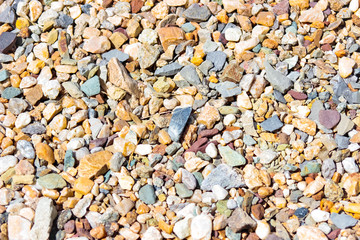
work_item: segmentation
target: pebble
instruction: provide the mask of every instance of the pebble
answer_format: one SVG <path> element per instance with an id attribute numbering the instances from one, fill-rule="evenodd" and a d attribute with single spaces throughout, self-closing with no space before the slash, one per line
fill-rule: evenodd
<path id="1" fill-rule="evenodd" d="M 340 115 L 337 111 L 333 110 L 320 110 L 319 113 L 319 120 L 322 125 L 329 129 L 331 129 L 337 125 L 339 123 L 340 119 Z"/>
<path id="2" fill-rule="evenodd" d="M 139 194 L 140 200 L 147 204 L 154 204 L 156 201 L 156 197 L 153 186 L 149 185 L 146 185 L 141 188 L 140 187 Z"/>

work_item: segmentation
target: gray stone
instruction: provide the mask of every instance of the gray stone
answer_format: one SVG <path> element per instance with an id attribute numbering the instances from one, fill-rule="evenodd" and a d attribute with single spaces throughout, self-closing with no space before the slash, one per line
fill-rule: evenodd
<path id="1" fill-rule="evenodd" d="M 222 96 L 224 98 L 235 96 L 239 95 L 242 91 L 240 86 L 237 84 L 233 82 L 227 81 L 216 84 L 213 84 L 215 88 Z M 210 85 L 212 85 L 211 83 Z"/>
<path id="2" fill-rule="evenodd" d="M 344 213 L 339 214 L 337 213 L 331 213 L 330 218 L 334 225 L 339 228 L 342 229 L 344 229 L 355 226 L 357 224 L 358 220 L 352 217 L 351 216 Z"/>
<path id="3" fill-rule="evenodd" d="M 19 140 L 17 143 L 17 148 L 21 155 L 28 159 L 34 159 L 35 157 L 35 151 L 32 144 L 28 141 L 24 140 Z"/>
<path id="4" fill-rule="evenodd" d="M 349 119 L 346 115 L 342 113 L 340 121 L 334 130 L 340 135 L 344 135 L 352 129 L 353 129 L 354 125 L 355 125 L 354 122 Z"/>
<path id="5" fill-rule="evenodd" d="M 188 198 L 192 196 L 193 195 L 193 191 L 188 189 L 185 184 L 181 183 L 179 183 L 175 184 L 175 186 L 176 192 L 179 197 L 183 199 L 184 198 Z"/>
<path id="6" fill-rule="evenodd" d="M 192 107 L 185 107 L 183 108 L 175 108 L 172 115 L 169 126 L 168 131 L 168 133 L 174 142 L 178 142 L 186 125 L 192 111 Z"/>
<path id="7" fill-rule="evenodd" d="M 4 69 L 0 71 L 0 82 L 2 82 L 8 79 L 10 76 L 11 74 L 6 70 Z"/>
<path id="8" fill-rule="evenodd" d="M 117 153 L 114 153 L 110 160 L 110 170 L 114 172 L 119 172 L 124 163 L 126 159 L 120 152 L 115 152 Z"/>
<path id="9" fill-rule="evenodd" d="M 72 150 L 68 150 L 65 152 L 64 161 L 64 171 L 68 170 L 67 169 L 75 166 L 75 161 L 74 154 Z"/>
<path id="10" fill-rule="evenodd" d="M 57 220 L 57 225 L 58 229 L 64 229 L 64 227 L 65 223 L 71 219 L 72 215 L 72 213 L 70 209 L 66 209 L 68 210 L 63 210 L 59 215 L 58 219 Z"/>
<path id="11" fill-rule="evenodd" d="M 178 73 L 183 67 L 183 66 L 176 62 L 172 63 L 171 63 L 155 70 L 155 76 L 172 76 Z"/>
<path id="12" fill-rule="evenodd" d="M 99 78 L 98 76 L 94 76 L 83 83 L 80 88 L 88 97 L 96 95 L 100 93 L 100 83 Z"/>
<path id="13" fill-rule="evenodd" d="M 208 75 L 209 71 L 213 66 L 212 62 L 210 61 L 206 61 L 205 59 L 205 61 L 201 63 L 199 67 L 198 67 L 201 72 L 205 75 Z"/>
<path id="14" fill-rule="evenodd" d="M 9 103 L 8 108 L 11 113 L 15 115 L 18 115 L 26 110 L 28 106 L 28 104 L 24 99 L 18 98 L 11 98 L 9 101 Z"/>
<path id="15" fill-rule="evenodd" d="M 55 25 L 60 27 L 63 28 L 67 28 L 68 26 L 73 24 L 74 20 L 70 16 L 66 14 L 60 13 L 59 17 L 56 20 L 56 21 Z"/>
<path id="16" fill-rule="evenodd" d="M 53 222 L 57 215 L 57 212 L 52 200 L 50 198 L 44 197 L 38 201 L 35 213 L 34 224 L 29 234 L 30 239 L 35 240 L 45 240 L 49 239 L 52 226 Z"/>
<path id="17" fill-rule="evenodd" d="M 194 190 L 196 188 L 197 182 L 195 176 L 191 173 L 185 169 L 180 170 L 182 171 L 182 183 L 190 190 Z"/>
<path id="18" fill-rule="evenodd" d="M 129 55 L 121 51 L 116 49 L 113 49 L 109 51 L 102 54 L 102 58 L 107 61 L 111 61 L 109 60 L 114 57 L 118 59 L 120 62 L 124 62 L 129 59 Z"/>
<path id="19" fill-rule="evenodd" d="M 22 129 L 22 132 L 26 134 L 31 135 L 37 134 L 40 135 L 45 133 L 46 131 L 46 127 L 42 124 L 39 122 L 35 122 L 31 124 Z"/>
<path id="20" fill-rule="evenodd" d="M 323 177 L 327 179 L 331 179 L 336 170 L 336 166 L 334 161 L 331 159 L 327 159 L 323 161 L 321 168 L 321 172 Z"/>
<path id="21" fill-rule="evenodd" d="M 207 54 L 206 60 L 212 62 L 214 66 L 212 70 L 217 71 L 218 71 L 222 70 L 226 61 L 227 56 L 226 53 L 219 51 L 215 51 Z"/>
<path id="22" fill-rule="evenodd" d="M 209 18 L 211 14 L 209 10 L 206 6 L 207 5 L 201 6 L 196 3 L 194 3 L 187 9 L 183 12 L 185 18 L 189 21 L 193 21 L 198 22 L 207 21 Z"/>
<path id="23" fill-rule="evenodd" d="M 339 149 L 346 149 L 349 145 L 350 141 L 349 143 L 349 137 L 341 136 L 343 135 L 336 134 L 335 136 L 335 140 L 337 145 Z"/>
<path id="24" fill-rule="evenodd" d="M 230 166 L 234 167 L 235 166 L 241 166 L 246 164 L 246 159 L 239 153 L 233 150 L 228 146 L 220 146 L 218 147 L 220 155 L 223 159 L 224 163 L 225 163 Z"/>
<path id="25" fill-rule="evenodd" d="M 9 99 L 14 98 L 20 95 L 21 94 L 21 90 L 18 88 L 13 87 L 9 87 L 4 89 L 1 95 L 2 98 Z M 1 41 L 0 39 L 0 43 L 1 45 Z"/>
<path id="26" fill-rule="evenodd" d="M 294 190 L 296 191 L 292 191 L 290 195 L 290 201 L 294 203 L 298 203 L 299 199 L 299 198 L 303 196 L 303 192 L 300 190 Z"/>
<path id="27" fill-rule="evenodd" d="M 3 23 L 8 23 L 14 25 L 16 18 L 16 16 L 14 10 L 11 6 L 9 6 L 5 8 L 0 14 L 0 22 Z"/>
<path id="28" fill-rule="evenodd" d="M 279 72 L 274 69 L 267 61 L 264 61 L 264 63 L 266 74 L 266 78 L 274 88 L 275 89 L 284 94 L 284 93 L 288 90 L 293 86 L 293 82 L 288 78 Z"/>
<path id="29" fill-rule="evenodd" d="M 68 81 L 63 83 L 62 84 L 62 85 L 67 93 L 69 93 L 71 97 L 75 98 L 79 98 L 84 97 L 84 94 L 80 89 L 78 84 L 74 82 Z"/>
<path id="30" fill-rule="evenodd" d="M 215 185 L 219 185 L 226 189 L 235 188 L 237 188 L 245 185 L 243 177 L 234 171 L 231 167 L 226 164 L 221 164 L 211 171 L 211 173 L 202 181 L 201 185 L 201 189 L 207 191 L 211 191 L 213 186 Z"/>
<path id="31" fill-rule="evenodd" d="M 0 63 L 6 63 L 14 61 L 14 58 L 10 55 L 4 54 L 0 54 Z"/>
<path id="32" fill-rule="evenodd" d="M 146 204 L 154 204 L 156 201 L 156 197 L 154 189 L 155 188 L 151 185 L 148 184 L 144 186 L 139 190 L 139 196 L 140 200 L 144 202 Z"/>
<path id="33" fill-rule="evenodd" d="M 237 233 L 243 231 L 241 230 L 255 229 L 257 225 L 255 221 L 242 209 L 240 208 L 238 208 L 233 211 L 232 215 L 228 218 L 227 222 L 232 231 Z"/>
<path id="34" fill-rule="evenodd" d="M 270 118 L 267 119 L 260 124 L 262 128 L 266 131 L 273 132 L 278 130 L 283 127 L 283 123 L 282 123 L 277 115 L 275 115 Z"/>
<path id="35" fill-rule="evenodd" d="M 180 75 L 190 84 L 196 86 L 196 85 L 200 85 L 201 83 L 200 79 L 194 66 L 190 65 L 186 65 L 180 72 Z"/>
<path id="36" fill-rule="evenodd" d="M 324 110 L 324 107 L 322 102 L 318 100 L 314 100 L 316 101 L 312 104 L 311 111 L 310 115 L 307 117 L 311 120 L 316 121 L 314 122 L 319 122 L 319 112 L 322 110 Z"/>
<path id="37" fill-rule="evenodd" d="M 181 147 L 182 146 L 181 143 L 177 142 L 173 142 L 173 143 L 168 146 L 167 146 L 165 150 L 167 154 L 171 156 L 175 154 Z"/>

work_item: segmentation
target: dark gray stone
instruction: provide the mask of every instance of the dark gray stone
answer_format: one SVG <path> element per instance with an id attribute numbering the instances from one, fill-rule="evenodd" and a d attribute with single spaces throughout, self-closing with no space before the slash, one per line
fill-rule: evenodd
<path id="1" fill-rule="evenodd" d="M 266 74 L 266 78 L 274 88 L 275 89 L 284 94 L 284 93 L 288 90 L 293 86 L 293 82 L 288 78 L 279 72 L 274 69 L 267 61 L 264 61 L 264 63 Z"/>
<path id="2" fill-rule="evenodd" d="M 274 95 L 275 100 L 279 101 L 280 102 L 285 104 L 287 103 L 283 95 L 278 91 L 274 89 L 273 95 Z"/>
<path id="3" fill-rule="evenodd" d="M 212 62 L 214 66 L 212 70 L 218 71 L 222 70 L 226 61 L 227 55 L 223 52 L 219 51 L 215 51 L 207 54 L 206 60 Z"/>
<path id="4" fill-rule="evenodd" d="M 266 131 L 273 132 L 278 130 L 283 127 L 284 124 L 281 122 L 277 115 L 275 115 L 270 118 L 267 119 L 260 124 L 262 128 Z"/>
<path id="5" fill-rule="evenodd" d="M 200 85 L 201 83 L 200 79 L 196 71 L 195 67 L 191 65 L 187 65 L 180 71 L 180 75 L 190 84 L 196 86 L 196 85 Z"/>
<path id="6" fill-rule="evenodd" d="M 0 53 L 2 53 L 6 54 L 14 51 L 16 40 L 16 34 L 11 32 L 3 32 L 0 36 Z"/>
<path id="7" fill-rule="evenodd" d="M 67 28 L 69 25 L 73 24 L 74 20 L 74 19 L 70 17 L 70 16 L 66 14 L 60 13 L 60 14 L 56 21 L 56 26 L 62 27 L 63 28 Z"/>
<path id="8" fill-rule="evenodd" d="M 241 175 L 237 174 L 231 167 L 226 164 L 221 164 L 211 171 L 211 172 L 203 181 L 201 185 L 201 189 L 207 191 L 211 191 L 211 190 L 214 185 L 219 185 L 226 189 L 235 188 L 237 188 L 245 185 L 244 181 Z"/>
<path id="9" fill-rule="evenodd" d="M 188 9 L 184 11 L 184 17 L 189 21 L 194 21 L 198 22 L 207 21 L 209 18 L 211 14 L 208 8 L 204 5 L 205 6 L 200 6 L 199 4 L 195 3 L 196 4 L 192 4 Z"/>
<path id="10" fill-rule="evenodd" d="M 331 221 L 332 221 L 335 226 L 341 229 L 344 229 L 355 226 L 357 224 L 358 220 L 352 217 L 351 216 L 344 213 L 340 214 L 336 213 L 332 213 L 330 216 Z"/>
<path id="11" fill-rule="evenodd" d="M 119 50 L 115 49 L 114 49 L 112 50 L 111 50 L 102 54 L 102 58 L 107 61 L 111 61 L 109 60 L 114 57 L 118 59 L 120 62 L 124 62 L 129 59 L 129 55 Z"/>
<path id="12" fill-rule="evenodd" d="M 168 130 L 168 132 L 171 138 L 174 142 L 178 142 L 190 116 L 192 109 L 191 107 L 186 107 L 182 108 L 176 108 L 173 112 L 172 116 Z"/>
<path id="13" fill-rule="evenodd" d="M 183 67 L 183 66 L 176 62 L 172 63 L 171 63 L 160 68 L 156 69 L 155 74 L 157 76 L 172 76 L 178 73 Z"/>

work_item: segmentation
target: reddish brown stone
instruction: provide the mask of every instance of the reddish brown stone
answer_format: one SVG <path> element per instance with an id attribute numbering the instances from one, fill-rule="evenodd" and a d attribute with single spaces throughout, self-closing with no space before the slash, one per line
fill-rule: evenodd
<path id="1" fill-rule="evenodd" d="M 144 3 L 142 0 L 132 0 L 131 3 L 131 9 L 132 13 L 138 13 L 141 9 L 143 7 Z"/>
<path id="2" fill-rule="evenodd" d="M 64 224 L 64 231 L 69 234 L 74 232 L 75 228 L 75 221 L 73 220 L 72 220 L 68 221 L 68 222 Z"/>
<path id="3" fill-rule="evenodd" d="M 194 143 L 187 151 L 196 152 L 198 151 L 200 147 L 208 142 L 208 139 L 206 138 L 201 138 L 199 139 L 195 142 Z"/>
<path id="4" fill-rule="evenodd" d="M 200 132 L 198 137 L 199 139 L 205 137 L 211 137 L 219 133 L 219 130 L 215 128 L 214 129 L 206 130 L 204 130 Z"/>
<path id="5" fill-rule="evenodd" d="M 307 95 L 305 93 L 299 92 L 292 90 L 288 91 L 288 92 L 294 99 L 299 100 L 305 100 L 307 99 Z"/>
<path id="6" fill-rule="evenodd" d="M 256 205 L 251 206 L 251 212 L 254 216 L 255 218 L 259 220 L 263 219 L 265 211 L 264 207 L 260 204 L 256 204 Z"/>
<path id="7" fill-rule="evenodd" d="M 159 144 L 161 145 L 157 145 L 154 147 L 152 152 L 155 153 L 162 155 L 163 155 L 167 152 L 165 150 L 167 146 L 165 145 Z"/>
<path id="8" fill-rule="evenodd" d="M 273 8 L 273 12 L 277 15 L 280 15 L 285 14 L 289 12 L 289 2 L 288 0 L 284 0 L 274 6 Z"/>

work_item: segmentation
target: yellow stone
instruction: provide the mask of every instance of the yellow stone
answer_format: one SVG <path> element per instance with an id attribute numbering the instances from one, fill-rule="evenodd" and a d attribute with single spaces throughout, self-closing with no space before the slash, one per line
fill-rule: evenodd
<path id="1" fill-rule="evenodd" d="M 194 57 L 196 56 L 192 57 L 191 62 L 192 63 L 197 66 L 199 66 L 204 60 L 200 57 Z"/>
<path id="2" fill-rule="evenodd" d="M 67 199 L 63 204 L 63 208 L 66 209 L 70 209 L 74 208 L 76 204 L 77 204 L 80 199 L 73 197 L 69 198 L 68 197 L 68 201 Z"/>
<path id="3" fill-rule="evenodd" d="M 102 151 L 87 155 L 81 159 L 78 168 L 78 175 L 81 177 L 85 177 L 90 179 L 101 174 L 104 174 L 107 170 L 110 164 L 110 160 L 112 156 L 112 153 L 108 151 Z"/>
<path id="4" fill-rule="evenodd" d="M 129 141 L 122 137 L 117 137 L 119 138 L 114 139 L 114 144 L 115 150 L 121 152 L 124 156 L 128 156 L 134 152 L 136 147 L 137 146 L 133 143 Z"/>
<path id="5" fill-rule="evenodd" d="M 348 212 L 353 213 L 359 214 L 360 212 L 360 203 L 349 203 L 344 206 L 344 211 Z"/>
<path id="6" fill-rule="evenodd" d="M 66 73 L 70 74 L 72 73 L 76 73 L 78 69 L 77 66 L 67 65 L 57 65 L 56 67 L 55 65 L 55 70 L 60 73 Z"/>
<path id="7" fill-rule="evenodd" d="M 37 74 L 39 73 L 41 69 L 45 67 L 45 62 L 43 62 L 43 61 L 39 59 L 35 59 L 34 61 L 31 61 L 27 67 L 27 70 L 32 73 Z"/>
<path id="8" fill-rule="evenodd" d="M 158 197 L 158 199 L 162 202 L 166 200 L 166 195 L 164 194 L 160 194 Z"/>
<path id="9" fill-rule="evenodd" d="M 218 83 L 219 80 L 213 75 L 212 74 L 209 78 L 209 81 L 213 83 Z"/>
<path id="10" fill-rule="evenodd" d="M 88 194 L 91 190 L 94 184 L 94 182 L 88 178 L 84 177 L 79 177 L 79 178 L 75 180 L 74 187 L 73 187 L 75 191 L 83 195 L 84 195 Z"/>
<path id="11" fill-rule="evenodd" d="M 167 224 L 166 222 L 161 219 L 159 221 L 159 228 L 165 232 L 169 234 L 171 234 L 173 230 L 174 225 Z"/>
<path id="12" fill-rule="evenodd" d="M 66 128 L 67 126 L 67 120 L 65 116 L 61 114 L 60 114 L 56 116 L 52 120 L 49 125 L 51 129 L 57 132 L 58 133 L 62 130 Z"/>
<path id="13" fill-rule="evenodd" d="M 21 17 L 17 19 L 16 23 L 16 27 L 17 29 L 21 29 L 26 27 L 30 27 L 28 26 L 30 25 L 28 20 L 25 18 Z"/>

